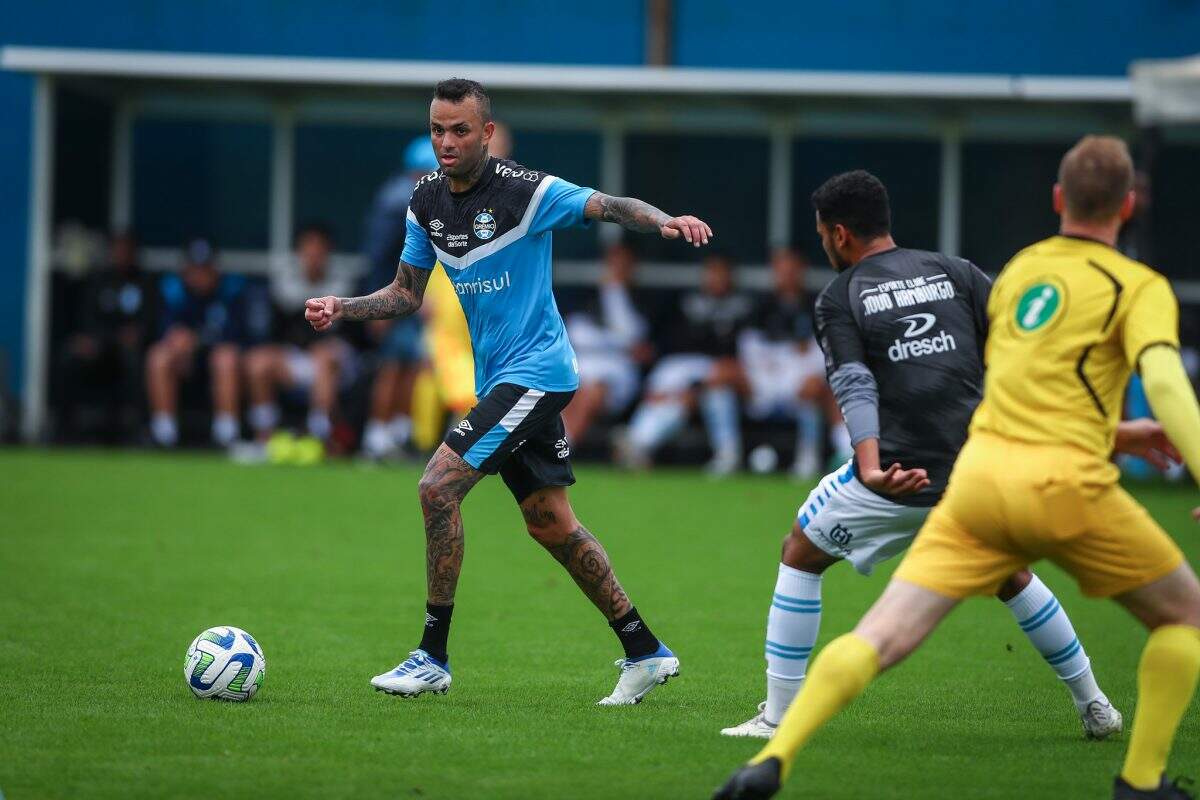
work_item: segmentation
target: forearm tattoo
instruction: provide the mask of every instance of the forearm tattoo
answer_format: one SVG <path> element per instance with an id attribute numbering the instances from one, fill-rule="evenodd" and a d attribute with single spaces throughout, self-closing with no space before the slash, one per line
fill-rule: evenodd
<path id="1" fill-rule="evenodd" d="M 566 569 L 584 593 L 609 620 L 616 619 L 628 612 L 632 606 L 612 569 L 607 553 L 594 536 L 580 524 L 561 544 L 546 546 L 549 551 Z"/>
<path id="2" fill-rule="evenodd" d="M 595 191 L 588 200 L 585 206 L 585 216 L 590 219 L 596 219 L 617 223 L 628 229 L 636 232 L 647 233 L 658 231 L 672 217 L 661 210 L 639 199 L 628 197 L 614 197 Z"/>
<path id="3" fill-rule="evenodd" d="M 369 295 L 349 298 L 341 298 L 342 318 L 353 321 L 361 321 L 379 319 L 388 319 L 405 316 L 413 313 L 420 308 L 427 283 L 431 274 L 431 270 L 421 269 L 401 261 L 395 278 L 391 284 Z"/>
<path id="4" fill-rule="evenodd" d="M 419 492 L 424 519 L 427 542 L 427 580 L 428 602 L 437 605 L 450 605 L 453 601 L 464 554 L 464 532 L 461 514 L 461 502 L 471 488 L 482 478 L 483 474 L 469 465 L 444 444 L 434 453 L 419 483 Z"/>

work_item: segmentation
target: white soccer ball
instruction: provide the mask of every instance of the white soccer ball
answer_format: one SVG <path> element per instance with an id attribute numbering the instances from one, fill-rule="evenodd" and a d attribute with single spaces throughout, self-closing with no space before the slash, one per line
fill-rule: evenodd
<path id="1" fill-rule="evenodd" d="M 262 651 L 255 639 L 243 630 L 228 625 L 205 630 L 192 641 L 187 651 L 184 668 L 184 679 L 191 690 L 197 697 L 239 701 L 249 700 L 261 688 L 266 666 Z"/>

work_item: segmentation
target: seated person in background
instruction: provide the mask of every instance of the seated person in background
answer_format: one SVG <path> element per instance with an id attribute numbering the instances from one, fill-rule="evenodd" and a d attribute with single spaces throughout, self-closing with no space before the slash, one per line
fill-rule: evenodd
<path id="1" fill-rule="evenodd" d="M 629 466 L 639 467 L 647 465 L 653 452 L 684 425 L 691 410 L 698 402 L 714 454 L 708 468 L 713 474 L 722 475 L 737 471 L 741 458 L 741 442 L 738 394 L 744 387 L 741 369 L 737 359 L 737 343 L 740 334 L 750 321 L 753 305 L 752 297 L 734 289 L 732 261 L 726 256 L 714 253 L 704 259 L 701 289 L 684 295 L 679 304 L 679 320 L 671 326 L 671 352 L 656 365 L 647 378 L 644 400 L 635 412 L 625 438 L 618 447 L 620 460 Z"/>
<path id="2" fill-rule="evenodd" d="M 630 293 L 636 267 L 635 256 L 627 244 L 617 243 L 607 249 L 604 259 L 604 271 L 592 308 L 567 316 L 568 335 L 577 355 L 580 377 L 580 388 L 562 413 L 568 441 L 580 442 L 596 416 L 601 413 L 620 415 L 636 398 L 641 378 L 639 366 L 650 360 L 651 347 L 647 341 L 648 324 L 636 307 Z"/>
<path id="3" fill-rule="evenodd" d="M 103 389 L 107 433 L 113 438 L 130 439 L 135 437 L 142 423 L 143 393 L 143 361 L 147 345 L 157 333 L 159 291 L 155 279 L 138 265 L 136 239 L 130 231 L 118 231 L 110 237 L 108 265 L 92 272 L 87 279 L 78 315 L 78 332 L 69 338 L 60 366 L 60 403 L 64 428 L 75 429 L 76 404 L 83 386 Z"/>
<path id="4" fill-rule="evenodd" d="M 213 407 L 212 440 L 220 446 L 232 445 L 239 433 L 238 417 L 240 349 L 248 316 L 244 309 L 242 280 L 233 276 L 222 276 L 215 265 L 216 254 L 212 244 L 204 239 L 195 239 L 186 245 L 181 273 L 166 275 L 162 281 L 162 337 L 148 349 L 146 360 L 146 380 L 151 413 L 151 434 L 155 445 L 173 447 L 178 441 L 177 417 L 179 386 L 184 379 L 207 368 Z"/>
<path id="5" fill-rule="evenodd" d="M 371 321 L 367 326 L 368 335 L 377 343 L 378 368 L 372 386 L 368 418 L 362 441 L 364 455 L 375 460 L 394 454 L 407 444 L 412 432 L 411 402 L 415 379 L 424 357 L 421 316 L 413 315 L 401 319 Z M 379 190 L 367 215 L 364 246 L 368 270 L 361 285 L 366 293 L 393 280 L 404 247 L 409 201 L 417 182 L 425 175 L 440 169 L 429 138 L 426 134 L 413 139 L 404 150 L 404 169 L 390 178 Z"/>
<path id="6" fill-rule="evenodd" d="M 295 261 L 272 266 L 269 289 L 273 318 L 271 343 L 258 346 L 248 352 L 245 359 L 250 401 L 249 421 L 259 441 L 268 439 L 279 423 L 278 393 L 280 389 L 307 392 L 309 409 L 307 424 L 308 434 L 326 442 L 332 431 L 331 417 L 340 384 L 353 379 L 355 352 L 349 344 L 336 336 L 324 337 L 316 333 L 303 318 L 305 300 L 310 296 L 347 295 L 353 287 L 350 280 L 329 270 L 333 245 L 331 232 L 323 226 L 312 224 L 300 228 L 295 237 Z"/>
<path id="7" fill-rule="evenodd" d="M 814 337 L 813 317 L 805 289 L 804 279 L 807 263 L 795 250 L 779 247 L 771 255 L 772 290 L 761 301 L 753 316 L 752 328 L 746 331 L 739 343 L 739 356 L 750 390 L 748 409 L 751 416 L 761 418 L 779 415 L 795 418 L 797 423 L 797 444 L 792 472 L 799 477 L 817 476 L 823 467 L 821 442 L 822 416 L 829 427 L 830 446 L 845 461 L 851 453 L 850 439 L 833 395 L 826 382 L 824 356 Z"/>

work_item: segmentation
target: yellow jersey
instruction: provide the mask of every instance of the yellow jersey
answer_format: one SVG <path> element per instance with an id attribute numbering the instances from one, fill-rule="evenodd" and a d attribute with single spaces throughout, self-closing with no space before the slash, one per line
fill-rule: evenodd
<path id="1" fill-rule="evenodd" d="M 439 261 L 434 267 L 425 292 L 424 302 L 427 307 L 427 331 L 430 336 L 447 336 L 463 342 L 470 347 L 470 336 L 467 322 L 456 292 L 452 283 L 449 279 L 444 266 Z"/>
<path id="2" fill-rule="evenodd" d="M 1015 255 L 996 280 L 988 302 L 989 333 L 985 350 L 985 395 L 973 418 L 970 430 L 991 432 L 1016 441 L 1077 446 L 1106 461 L 1110 458 L 1128 380 L 1143 350 L 1158 343 L 1178 347 L 1178 303 L 1165 277 L 1096 240 L 1058 235 L 1032 245 Z M 1104 477 L 1116 480 L 1115 468 Z"/>

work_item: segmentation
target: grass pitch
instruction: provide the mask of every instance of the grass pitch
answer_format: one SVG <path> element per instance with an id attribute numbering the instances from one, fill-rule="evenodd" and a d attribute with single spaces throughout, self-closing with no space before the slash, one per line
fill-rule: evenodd
<path id="1" fill-rule="evenodd" d="M 371 692 L 367 679 L 396 663 L 418 641 L 423 609 L 423 534 L 414 490 L 418 470 L 329 466 L 307 469 L 237 467 L 214 457 L 14 450 L 0 453 L 0 788 L 6 798 L 128 797 L 449 798 L 705 798 L 759 743 L 722 739 L 717 730 L 747 718 L 763 695 L 762 635 L 782 536 L 807 488 L 773 477 L 712 482 L 688 471 L 636 476 L 585 468 L 572 495 L 580 518 L 605 543 L 626 589 L 651 626 L 682 658 L 682 675 L 634 708 L 597 708 L 593 703 L 612 689 L 620 648 L 602 619 L 553 560 L 524 534 L 520 514 L 498 478 L 483 482 L 465 503 L 467 546 L 451 641 L 455 685 L 447 696 L 405 700 Z M 1106 798 L 1125 741 L 1085 742 L 1068 696 L 999 603 L 977 599 L 956 611 L 921 652 L 876 683 L 802 753 L 784 797 L 861 798 Z M 263 691 L 246 705 L 197 701 L 183 684 L 182 663 L 188 641 L 204 628 L 222 623 L 244 627 L 261 642 L 269 665 Z M 1142 631 L 1115 606 L 1083 599 L 1064 575 L 1048 565 L 1039 570 L 1069 610 L 1105 689 L 1131 722 Z M 840 564 L 826 576 L 821 644 L 848 629 L 879 593 L 889 569 L 866 580 Z M 1195 492 L 1140 488 L 1139 496 L 1196 561 L 1199 531 L 1186 514 Z M 1200 727 L 1194 713 L 1184 720 L 1171 771 L 1194 774 L 1200 758 Z"/>

